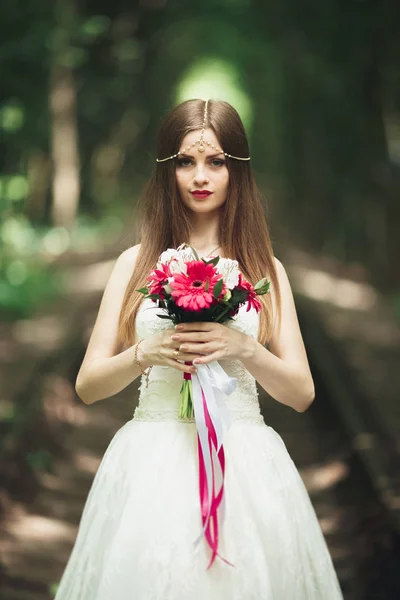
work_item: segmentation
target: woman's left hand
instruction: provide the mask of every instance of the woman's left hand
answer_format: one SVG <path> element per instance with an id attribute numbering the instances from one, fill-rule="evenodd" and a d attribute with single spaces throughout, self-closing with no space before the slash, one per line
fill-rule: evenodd
<path id="1" fill-rule="evenodd" d="M 253 340 L 250 336 L 221 324 L 213 322 L 193 322 L 191 323 L 184 323 L 175 327 L 176 333 L 172 335 L 172 339 L 180 343 L 180 351 L 198 354 L 198 358 L 193 360 L 193 364 L 203 364 L 222 359 L 240 359 L 248 354 L 250 345 Z"/>

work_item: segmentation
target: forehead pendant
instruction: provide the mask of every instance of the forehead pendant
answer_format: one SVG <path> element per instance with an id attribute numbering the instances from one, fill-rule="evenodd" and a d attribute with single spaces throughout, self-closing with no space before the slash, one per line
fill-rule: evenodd
<path id="1" fill-rule="evenodd" d="M 193 147 L 198 145 L 198 151 L 202 153 L 205 151 L 205 146 L 207 145 L 215 149 L 218 153 L 222 153 L 226 156 L 237 160 L 241 160 L 246 161 L 250 160 L 250 157 L 240 157 L 232 156 L 208 141 L 204 139 L 204 132 L 206 127 L 208 112 L 208 99 L 205 102 L 203 122 L 202 125 L 200 138 L 182 150 L 182 151 L 170 156 L 163 159 L 156 159 L 157 162 L 164 162 L 177 157 L 181 154 L 185 153 Z"/>

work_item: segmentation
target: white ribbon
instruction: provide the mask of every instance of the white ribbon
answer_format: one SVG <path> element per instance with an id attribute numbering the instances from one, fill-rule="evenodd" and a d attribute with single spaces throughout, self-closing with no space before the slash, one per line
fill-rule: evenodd
<path id="1" fill-rule="evenodd" d="M 217 361 L 212 362 L 197 365 L 197 373 L 192 375 L 193 406 L 197 430 L 203 455 L 207 482 L 208 500 L 208 507 L 211 508 L 212 486 L 212 470 L 214 466 L 216 496 L 220 492 L 223 482 L 223 475 L 217 454 L 223 443 L 223 424 L 228 432 L 232 422 L 232 420 L 224 397 L 230 395 L 236 388 L 237 382 L 236 378 L 228 376 Z M 216 433 L 217 441 L 217 451 L 211 443 L 211 454 L 208 442 L 208 435 L 203 404 L 202 391 L 205 397 L 208 411 Z M 193 545 L 197 545 L 207 529 L 210 515 L 209 511 L 200 536 L 195 541 Z M 221 526 L 225 517 L 225 495 L 223 494 L 220 506 L 221 514 Z"/>

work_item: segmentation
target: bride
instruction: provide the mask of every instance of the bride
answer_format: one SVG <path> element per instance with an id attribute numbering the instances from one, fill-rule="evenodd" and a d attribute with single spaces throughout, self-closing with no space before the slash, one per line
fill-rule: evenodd
<path id="1" fill-rule="evenodd" d="M 141 375 L 139 402 L 133 416 L 112 438 L 96 474 L 82 514 L 76 541 L 56 593 L 57 600 L 341 600 L 342 595 L 333 563 L 306 488 L 279 434 L 262 419 L 256 382 L 275 400 L 303 413 L 314 401 L 314 386 L 299 325 L 290 284 L 283 264 L 274 256 L 263 205 L 253 177 L 246 134 L 238 113 L 228 102 L 193 99 L 176 106 L 165 117 L 159 131 L 157 164 L 142 196 L 140 243 L 124 251 L 117 259 L 103 295 L 95 325 L 75 384 L 79 397 L 88 405 L 115 395 Z M 254 284 L 265 276 L 271 281 L 271 293 L 261 296 L 262 312 L 242 306 L 232 322 L 186 323 L 181 329 L 158 317 L 152 301 L 138 292 L 163 251 L 177 247 L 185 241 L 202 257 L 220 256 L 236 259 L 244 276 Z M 225 399 L 233 421 L 224 439 L 226 467 L 224 488 L 225 510 L 223 525 L 219 533 L 219 552 L 229 563 L 217 558 L 209 569 L 210 549 L 204 539 L 194 545 L 202 530 L 198 485 L 197 434 L 194 419 L 179 419 L 180 390 L 184 372 L 195 373 L 199 365 L 218 361 L 228 376 L 237 378 L 236 390 Z"/>

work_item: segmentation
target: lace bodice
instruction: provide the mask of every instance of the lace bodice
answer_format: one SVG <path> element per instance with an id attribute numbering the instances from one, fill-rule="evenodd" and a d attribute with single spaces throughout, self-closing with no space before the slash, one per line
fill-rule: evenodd
<path id="1" fill-rule="evenodd" d="M 148 387 L 146 387 L 145 379 L 143 375 L 139 388 L 139 402 L 134 414 L 134 419 L 141 420 L 180 420 L 178 415 L 180 402 L 180 392 L 184 373 L 172 367 L 166 367 L 154 365 L 150 373 Z M 223 359 L 218 361 L 227 374 L 237 379 L 237 388 L 226 400 L 233 422 L 237 419 L 260 423 L 264 422 L 260 410 L 257 387 L 255 379 L 239 360 L 231 360 Z M 135 334 L 137 339 L 145 338 L 169 328 L 174 328 L 169 320 L 159 318 L 157 314 L 161 312 L 150 299 L 144 299 L 140 305 L 136 319 Z M 257 339 L 259 323 L 259 315 L 253 308 L 247 312 L 246 305 L 242 305 L 233 321 L 229 321 L 226 325 L 253 337 Z M 183 422 L 194 422 L 192 418 Z"/>

